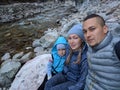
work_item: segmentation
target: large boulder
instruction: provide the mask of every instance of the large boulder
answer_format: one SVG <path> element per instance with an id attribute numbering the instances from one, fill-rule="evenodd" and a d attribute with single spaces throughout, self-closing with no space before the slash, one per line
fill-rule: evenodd
<path id="1" fill-rule="evenodd" d="M 46 74 L 46 70 L 47 64 L 49 59 L 51 59 L 51 55 L 49 54 L 42 54 L 44 55 L 40 55 L 29 61 L 25 64 L 23 66 L 17 74 L 9 90 L 37 90 L 42 83 L 44 79 Z"/>
<path id="2" fill-rule="evenodd" d="M 0 87 L 10 87 L 11 83 L 12 83 L 12 80 L 18 71 L 21 66 L 21 64 L 22 63 L 9 60 L 6 60 L 6 61 L 2 63 L 0 70 Z"/>

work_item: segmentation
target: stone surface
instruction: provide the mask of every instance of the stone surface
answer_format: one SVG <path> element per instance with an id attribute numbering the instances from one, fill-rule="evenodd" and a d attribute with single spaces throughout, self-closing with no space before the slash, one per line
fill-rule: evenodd
<path id="1" fill-rule="evenodd" d="M 51 59 L 51 55 L 49 54 L 42 54 L 44 55 L 40 55 L 29 61 L 23 66 L 17 74 L 9 90 L 37 90 L 39 86 L 40 86 L 43 81 L 46 74 L 46 69 L 48 60 Z"/>

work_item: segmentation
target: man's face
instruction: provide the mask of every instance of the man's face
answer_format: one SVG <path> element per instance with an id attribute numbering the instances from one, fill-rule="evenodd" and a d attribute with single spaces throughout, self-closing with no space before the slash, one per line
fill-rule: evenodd
<path id="1" fill-rule="evenodd" d="M 106 25 L 102 26 L 100 23 L 100 21 L 97 21 L 100 19 L 96 18 L 93 18 L 89 19 L 83 22 L 83 28 L 84 36 L 86 40 L 87 43 L 92 47 L 93 47 L 99 44 L 105 37 L 107 33 L 108 29 Z"/>

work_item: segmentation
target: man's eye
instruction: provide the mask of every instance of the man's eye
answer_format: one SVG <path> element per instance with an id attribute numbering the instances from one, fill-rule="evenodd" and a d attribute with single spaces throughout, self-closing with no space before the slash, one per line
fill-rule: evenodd
<path id="1" fill-rule="evenodd" d="M 83 29 L 83 33 L 86 33 L 88 31 L 84 30 Z"/>
<path id="2" fill-rule="evenodd" d="M 95 27 L 91 27 L 90 30 L 92 31 L 96 29 Z"/>

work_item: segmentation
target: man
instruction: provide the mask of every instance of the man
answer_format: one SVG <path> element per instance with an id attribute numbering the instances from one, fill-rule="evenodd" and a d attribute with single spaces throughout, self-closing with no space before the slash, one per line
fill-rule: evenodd
<path id="1" fill-rule="evenodd" d="M 120 61 L 117 56 L 114 49 L 115 44 L 120 40 L 120 38 L 114 37 L 113 36 L 109 30 L 108 32 L 108 28 L 105 23 L 104 19 L 100 16 L 96 14 L 91 14 L 84 19 L 83 24 L 83 30 L 86 41 L 88 43 L 89 49 L 87 54 L 89 67 L 88 74 L 86 79 L 86 83 L 85 88 L 84 90 L 120 90 Z"/>

